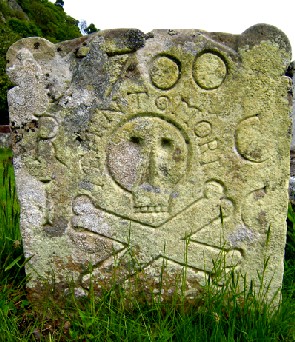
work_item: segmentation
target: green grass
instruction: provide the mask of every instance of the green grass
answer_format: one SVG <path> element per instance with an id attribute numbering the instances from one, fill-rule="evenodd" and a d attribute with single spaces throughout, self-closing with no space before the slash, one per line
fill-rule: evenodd
<path id="1" fill-rule="evenodd" d="M 24 262 L 24 258 L 22 254 L 22 249 L 21 236 L 19 226 L 19 216 L 20 211 L 14 184 L 14 176 L 12 164 L 12 151 L 0 149 L 0 266 L 0 279 L 2 279 L 1 283 L 5 280 L 10 282 L 12 278 L 16 282 L 22 281 L 24 273 L 23 268 L 19 266 Z"/>
<path id="2" fill-rule="evenodd" d="M 25 287 L 24 259 L 19 228 L 19 208 L 15 191 L 10 151 L 1 151 L 0 156 L 0 178 L 1 182 L 0 203 L 0 342 L 19 341 L 189 341 L 295 341 L 295 287 L 294 283 L 295 273 L 295 214 L 290 204 L 288 214 L 288 238 L 285 254 L 285 272 L 281 306 L 276 310 L 268 305 L 262 303 L 251 289 L 239 288 L 241 278 L 233 272 L 227 275 L 223 286 L 217 290 L 215 284 L 219 280 L 209 278 L 200 295 L 194 300 L 187 301 L 180 295 L 175 295 L 170 302 L 162 303 L 156 295 L 151 302 L 142 294 L 140 298 L 134 299 L 126 289 L 116 287 L 103 293 L 98 299 L 91 290 L 87 297 L 77 299 L 72 292 L 67 297 L 62 308 L 50 296 L 37 308 L 31 305 L 26 296 Z M 215 273 L 224 278 L 222 259 L 215 263 Z"/>

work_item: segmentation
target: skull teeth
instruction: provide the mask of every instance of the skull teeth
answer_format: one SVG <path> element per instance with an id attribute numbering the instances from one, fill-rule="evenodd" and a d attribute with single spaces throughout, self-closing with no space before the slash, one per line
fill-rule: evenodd
<path id="1" fill-rule="evenodd" d="M 135 212 L 148 213 L 153 213 L 166 212 L 168 211 L 168 207 L 167 206 L 163 206 L 157 205 L 159 206 L 145 206 L 135 207 Z"/>

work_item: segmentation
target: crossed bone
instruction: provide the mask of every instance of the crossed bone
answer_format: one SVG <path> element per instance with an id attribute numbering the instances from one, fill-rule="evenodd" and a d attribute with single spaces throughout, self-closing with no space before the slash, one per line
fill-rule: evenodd
<path id="1" fill-rule="evenodd" d="M 158 228 L 152 228 L 143 224 L 129 220 L 129 224 L 118 226 L 110 223 L 111 221 L 122 222 L 122 218 L 98 209 L 94 207 L 90 198 L 84 195 L 76 197 L 73 204 L 73 209 L 76 214 L 72 219 L 72 227 L 79 230 L 90 231 L 108 239 L 112 239 L 126 245 L 125 250 L 131 246 L 136 248 L 139 252 L 137 260 L 143 269 L 161 257 L 171 260 L 181 265 L 185 263 L 190 267 L 207 272 L 211 271 L 213 266 L 213 262 L 220 254 L 222 250 L 225 257 L 227 267 L 232 267 L 240 262 L 241 254 L 239 251 L 232 249 L 224 249 L 214 246 L 210 246 L 194 241 L 189 241 L 191 236 L 220 218 L 221 214 L 225 217 L 229 217 L 232 212 L 233 206 L 231 201 L 225 197 L 223 186 L 213 180 L 206 183 L 203 197 L 192 204 L 179 214 L 168 221 Z M 184 253 L 187 255 L 184 262 Z"/>

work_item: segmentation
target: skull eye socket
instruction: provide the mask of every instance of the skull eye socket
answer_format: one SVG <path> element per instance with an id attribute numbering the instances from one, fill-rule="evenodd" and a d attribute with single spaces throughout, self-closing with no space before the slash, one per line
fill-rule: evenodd
<path id="1" fill-rule="evenodd" d="M 140 137 L 132 136 L 130 138 L 130 142 L 134 143 L 132 144 L 137 144 L 137 145 L 141 144 L 142 140 Z"/>
<path id="2" fill-rule="evenodd" d="M 164 148 L 168 148 L 172 146 L 172 140 L 171 140 L 167 138 L 162 138 L 161 141 L 161 146 Z"/>

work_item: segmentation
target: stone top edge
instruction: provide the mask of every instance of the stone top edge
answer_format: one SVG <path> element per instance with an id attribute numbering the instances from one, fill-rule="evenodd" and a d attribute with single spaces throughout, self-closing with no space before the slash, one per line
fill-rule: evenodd
<path id="1" fill-rule="evenodd" d="M 38 41 L 45 41 L 48 48 L 51 47 L 65 55 L 76 49 L 82 45 L 86 45 L 98 36 L 108 40 L 116 40 L 115 46 L 119 40 L 124 45 L 124 49 L 126 53 L 132 52 L 144 47 L 148 39 L 164 37 L 169 37 L 176 40 L 181 40 L 188 37 L 193 38 L 199 36 L 203 36 L 220 44 L 227 46 L 236 51 L 242 48 L 250 48 L 261 43 L 263 41 L 267 41 L 272 43 L 278 45 L 280 49 L 286 51 L 286 57 L 291 61 L 292 55 L 291 45 L 288 38 L 285 33 L 276 27 L 268 24 L 261 23 L 250 27 L 240 34 L 234 34 L 222 32 L 209 32 L 202 29 L 155 29 L 149 32 L 145 33 L 135 28 L 125 28 L 109 29 L 71 40 L 65 41 L 58 43 L 52 43 L 43 38 L 38 37 L 24 38 L 13 44 L 8 51 L 7 58 L 9 65 L 9 56 L 14 54 L 13 51 L 18 50 L 27 44 L 24 42 L 36 40 L 36 46 Z"/>

